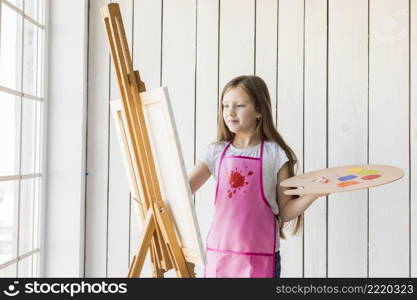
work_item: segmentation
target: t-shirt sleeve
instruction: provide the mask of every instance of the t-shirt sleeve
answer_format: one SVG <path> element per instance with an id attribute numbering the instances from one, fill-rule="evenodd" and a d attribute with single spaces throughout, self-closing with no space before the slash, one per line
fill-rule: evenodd
<path id="1" fill-rule="evenodd" d="M 198 160 L 206 164 L 209 169 L 210 173 L 213 174 L 214 170 L 214 157 L 213 153 L 214 149 L 214 144 L 212 143 L 207 145 L 203 148 L 203 149 L 198 158 Z"/>
<path id="2" fill-rule="evenodd" d="M 277 162 L 277 166 L 276 173 L 274 174 L 278 174 L 278 173 L 284 164 L 289 161 L 289 160 L 284 150 L 278 145 L 277 146 L 277 155 L 278 157 Z"/>

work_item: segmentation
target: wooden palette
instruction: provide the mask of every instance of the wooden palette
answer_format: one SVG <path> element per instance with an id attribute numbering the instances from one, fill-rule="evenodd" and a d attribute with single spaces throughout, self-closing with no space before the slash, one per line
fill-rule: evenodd
<path id="1" fill-rule="evenodd" d="M 399 179 L 404 176 L 403 170 L 397 167 L 386 165 L 348 165 L 322 169 L 291 177 L 281 182 L 280 185 L 284 187 L 297 187 L 297 189 L 286 190 L 283 194 L 290 195 L 318 194 L 327 193 L 334 193 L 341 192 L 364 189 L 389 183 Z M 316 181 L 321 177 L 325 177 L 329 181 L 325 183 Z"/>

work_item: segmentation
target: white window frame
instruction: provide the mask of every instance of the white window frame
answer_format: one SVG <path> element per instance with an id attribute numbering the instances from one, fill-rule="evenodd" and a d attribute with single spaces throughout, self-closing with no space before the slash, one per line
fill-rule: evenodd
<path id="1" fill-rule="evenodd" d="M 1 16 L 3 5 L 13 10 L 22 17 L 22 24 L 21 33 L 22 37 L 21 53 L 24 53 L 24 32 L 25 20 L 31 23 L 35 26 L 43 31 L 43 38 L 41 48 L 42 66 L 40 74 L 41 85 L 40 88 L 42 97 L 25 93 L 24 92 L 0 85 L 0 91 L 7 94 L 16 96 L 23 101 L 39 101 L 43 103 L 42 109 L 43 111 L 41 120 L 42 131 L 40 135 L 41 152 L 39 156 L 42 163 L 41 169 L 42 173 L 24 174 L 5 176 L 0 176 L 0 182 L 9 181 L 18 181 L 19 191 L 16 198 L 17 204 L 17 219 L 15 223 L 17 227 L 16 233 L 17 239 L 16 256 L 8 261 L 0 263 L 0 271 L 16 263 L 16 275 L 19 276 L 19 262 L 24 259 L 36 254 L 39 254 L 36 260 L 36 266 L 32 266 L 32 276 L 37 277 L 41 275 L 44 256 L 42 249 L 44 244 L 45 187 L 46 154 L 47 130 L 46 125 L 47 109 L 46 105 L 47 87 L 47 56 L 48 50 L 47 46 L 48 34 L 48 28 L 49 0 L 44 0 L 43 25 L 31 17 L 25 14 L 24 0 L 22 0 L 22 8 L 17 7 L 8 0 L 0 0 L 0 35 L 1 33 Z M 30 250 L 24 253 L 19 253 L 19 240 L 20 208 L 21 194 L 20 192 L 21 180 L 32 178 L 42 178 L 40 187 L 38 209 L 39 218 L 38 229 L 36 233 L 33 230 L 32 234 L 37 237 L 39 247 Z M 23 54 L 20 58 L 22 66 L 21 69 L 20 79 L 23 85 Z M 18 154 L 19 164 L 19 168 L 18 173 L 21 173 L 22 155 Z M 22 152 L 22 139 L 20 139 L 18 151 Z M 22 135 L 22 125 L 23 121 L 20 117 L 20 135 Z M 41 9 L 38 4 L 37 8 L 39 16 L 39 9 Z M 20 113 L 22 116 L 22 108 Z"/>

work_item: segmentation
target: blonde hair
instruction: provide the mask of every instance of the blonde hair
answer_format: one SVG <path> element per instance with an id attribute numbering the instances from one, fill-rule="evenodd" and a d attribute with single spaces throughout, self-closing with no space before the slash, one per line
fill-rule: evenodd
<path id="1" fill-rule="evenodd" d="M 276 129 L 273 121 L 270 95 L 266 84 L 260 77 L 252 75 L 243 75 L 235 78 L 228 82 L 223 89 L 219 102 L 219 113 L 218 124 L 217 141 L 232 141 L 234 137 L 234 133 L 231 132 L 226 125 L 223 118 L 223 106 L 222 104 L 225 93 L 231 89 L 239 87 L 244 90 L 251 99 L 257 112 L 261 114 L 261 118 L 257 120 L 258 124 L 257 125 L 256 132 L 262 139 L 276 142 L 284 151 L 289 159 L 289 162 L 288 160 L 290 177 L 294 176 L 296 172 L 294 169 L 297 163 L 297 159 L 293 150 L 287 145 L 282 137 Z M 301 230 L 303 222 L 303 213 L 295 219 L 289 222 L 293 228 L 292 234 L 297 234 Z M 284 228 L 284 223 L 278 215 L 280 235 L 281 238 L 285 239 Z"/>

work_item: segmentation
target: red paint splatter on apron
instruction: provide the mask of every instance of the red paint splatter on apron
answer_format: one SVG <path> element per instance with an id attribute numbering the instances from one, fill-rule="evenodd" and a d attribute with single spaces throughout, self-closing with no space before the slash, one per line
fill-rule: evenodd
<path id="1" fill-rule="evenodd" d="M 228 192 L 228 197 L 230 198 L 239 190 L 246 185 L 248 185 L 248 183 L 246 180 L 246 176 L 250 176 L 253 175 L 253 171 L 249 171 L 247 175 L 245 176 L 240 173 L 236 168 L 235 170 L 237 171 L 231 171 L 230 175 L 229 176 L 229 181 L 230 189 L 226 192 Z"/>

